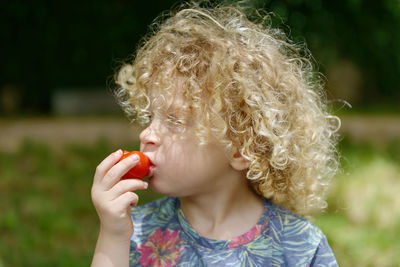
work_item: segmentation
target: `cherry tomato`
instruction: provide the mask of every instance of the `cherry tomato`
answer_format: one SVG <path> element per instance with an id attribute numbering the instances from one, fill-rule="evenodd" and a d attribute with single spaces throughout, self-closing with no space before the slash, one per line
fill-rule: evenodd
<path id="1" fill-rule="evenodd" d="M 142 153 L 138 151 L 125 151 L 124 149 L 122 156 L 118 162 L 132 155 L 136 154 L 138 155 L 140 159 L 138 163 L 125 174 L 121 179 L 143 179 L 149 172 L 150 162 L 149 158 Z"/>

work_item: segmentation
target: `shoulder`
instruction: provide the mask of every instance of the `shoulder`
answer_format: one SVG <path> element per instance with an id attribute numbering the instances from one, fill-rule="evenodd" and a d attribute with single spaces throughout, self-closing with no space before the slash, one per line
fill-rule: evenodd
<path id="1" fill-rule="evenodd" d="M 336 262 L 335 258 L 326 238 L 322 231 L 318 227 L 308 220 L 282 207 L 276 205 L 269 202 L 266 207 L 270 209 L 269 216 L 270 231 L 275 235 L 276 242 L 280 243 L 282 251 L 288 261 L 304 262 L 312 265 L 311 263 L 328 263 L 335 267 Z"/>
<path id="2" fill-rule="evenodd" d="M 323 233 L 318 227 L 308 220 L 280 206 L 274 204 L 268 201 L 266 208 L 270 211 L 269 212 L 270 226 L 278 233 L 280 233 L 280 236 L 286 239 L 294 238 L 295 239 L 299 237 L 302 239 L 306 238 L 306 241 L 313 242 L 324 237 Z"/>

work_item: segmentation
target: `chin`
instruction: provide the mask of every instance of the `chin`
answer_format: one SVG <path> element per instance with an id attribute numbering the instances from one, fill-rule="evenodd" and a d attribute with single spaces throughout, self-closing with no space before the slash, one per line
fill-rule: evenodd
<path id="1" fill-rule="evenodd" d="M 169 196 L 168 191 L 169 190 L 166 190 L 165 186 L 164 186 L 153 177 L 155 176 L 151 177 L 150 176 L 149 181 L 148 179 L 149 185 L 154 192 L 165 195 Z"/>
<path id="2" fill-rule="evenodd" d="M 170 197 L 180 197 L 180 194 L 176 191 L 178 190 L 180 190 L 175 187 L 174 188 L 170 188 L 170 186 L 166 186 L 157 182 L 152 176 L 149 180 L 149 185 L 154 192 Z"/>

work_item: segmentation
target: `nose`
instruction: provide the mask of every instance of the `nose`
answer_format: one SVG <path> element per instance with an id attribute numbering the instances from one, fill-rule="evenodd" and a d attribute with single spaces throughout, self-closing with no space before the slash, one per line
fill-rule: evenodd
<path id="1" fill-rule="evenodd" d="M 153 120 L 147 128 L 146 128 L 140 133 L 139 137 L 141 144 L 146 145 L 159 145 L 160 143 L 160 138 L 157 132 L 156 126 L 154 120 Z"/>

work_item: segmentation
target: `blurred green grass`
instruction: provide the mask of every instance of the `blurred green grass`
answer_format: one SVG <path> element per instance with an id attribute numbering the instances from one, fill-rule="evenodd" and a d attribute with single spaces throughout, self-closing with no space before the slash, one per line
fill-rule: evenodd
<path id="1" fill-rule="evenodd" d="M 94 146 L 70 145 L 53 150 L 44 144 L 25 141 L 16 152 L 0 151 L 0 266 L 89 266 L 98 234 L 98 219 L 90 198 L 90 190 L 95 167 L 106 155 L 117 149 L 104 139 L 100 139 Z M 326 212 L 316 217 L 314 222 L 324 231 L 341 266 L 400 266 L 400 194 L 400 139 L 390 142 L 384 147 L 376 147 L 367 143 L 355 143 L 345 139 L 340 144 L 342 171 L 332 181 L 332 185 L 328 197 L 329 206 Z M 160 196 L 148 190 L 139 192 L 142 204 Z M 138 149 L 138 144 L 126 145 L 126 149 Z"/>
<path id="2" fill-rule="evenodd" d="M 325 233 L 334 252 L 341 266 L 400 266 L 400 144 L 400 139 L 390 141 L 384 146 L 375 146 L 369 143 L 355 143 L 345 138 L 340 144 L 342 171 L 333 179 L 327 199 L 329 206 L 325 213 L 317 217 L 315 222 Z"/>

